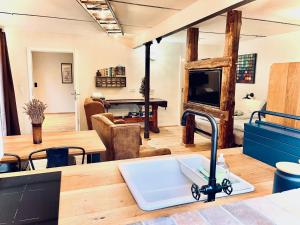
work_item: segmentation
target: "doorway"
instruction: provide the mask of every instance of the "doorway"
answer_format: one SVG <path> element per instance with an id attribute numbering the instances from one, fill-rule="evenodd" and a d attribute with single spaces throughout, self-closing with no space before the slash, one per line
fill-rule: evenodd
<path id="1" fill-rule="evenodd" d="M 29 50 L 29 77 L 30 99 L 38 99 L 46 104 L 47 108 L 45 111 L 45 119 L 43 125 L 43 132 L 58 132 L 79 130 L 79 119 L 77 107 L 78 93 L 76 90 L 76 80 L 74 66 L 74 53 L 69 51 L 63 51 Z"/>

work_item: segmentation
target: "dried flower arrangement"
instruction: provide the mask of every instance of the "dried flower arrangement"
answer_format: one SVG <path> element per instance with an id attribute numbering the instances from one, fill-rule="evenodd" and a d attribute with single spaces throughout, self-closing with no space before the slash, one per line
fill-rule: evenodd
<path id="1" fill-rule="evenodd" d="M 32 99 L 32 100 L 25 104 L 24 109 L 26 114 L 28 115 L 32 122 L 32 124 L 42 124 L 45 118 L 44 113 L 44 112 L 47 107 L 48 106 L 39 100 L 37 99 Z"/>

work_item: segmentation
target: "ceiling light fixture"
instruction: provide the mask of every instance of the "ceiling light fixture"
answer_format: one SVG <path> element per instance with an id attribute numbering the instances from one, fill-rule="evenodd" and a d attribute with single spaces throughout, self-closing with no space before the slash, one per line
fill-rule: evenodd
<path id="1" fill-rule="evenodd" d="M 111 35 L 119 34 L 124 35 L 123 30 L 111 6 L 108 0 L 79 0 L 82 5 L 97 22 L 101 27 L 104 31 Z"/>

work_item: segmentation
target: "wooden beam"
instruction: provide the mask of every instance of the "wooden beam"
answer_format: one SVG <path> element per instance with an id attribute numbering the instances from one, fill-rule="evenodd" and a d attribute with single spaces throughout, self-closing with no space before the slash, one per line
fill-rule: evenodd
<path id="1" fill-rule="evenodd" d="M 186 51 L 186 63 L 190 63 L 190 62 L 198 60 L 198 47 L 199 33 L 199 29 L 197 28 L 189 28 L 187 31 Z M 186 104 L 188 100 L 188 96 L 189 78 L 189 72 L 186 68 L 184 76 L 184 101 Z"/>
<path id="2" fill-rule="evenodd" d="M 185 68 L 186 69 L 188 70 L 193 69 L 209 69 L 225 67 L 230 67 L 231 65 L 232 60 L 231 57 L 224 57 L 220 58 L 217 58 L 205 59 L 197 61 L 190 62 L 186 63 Z"/>
<path id="3" fill-rule="evenodd" d="M 225 36 L 225 40 L 224 57 L 231 57 L 231 66 L 223 68 L 222 78 L 221 93 L 220 106 L 220 110 L 224 111 L 228 111 L 228 120 L 220 120 L 219 137 L 219 147 L 223 148 L 227 148 L 233 146 L 233 130 L 235 99 L 236 70 L 236 65 L 238 57 L 239 42 L 240 32 L 242 21 L 242 15 L 241 11 L 229 11 L 227 14 L 226 29 Z"/>
<path id="4" fill-rule="evenodd" d="M 189 62 L 198 60 L 198 47 L 199 33 L 199 29 L 197 28 L 189 28 L 187 31 L 186 53 L 186 62 L 189 63 Z M 194 144 L 194 135 L 195 121 L 195 117 L 194 115 L 190 115 L 187 119 L 186 125 L 183 129 L 183 135 L 182 140 L 184 144 Z M 185 70 L 184 77 L 184 103 L 187 103 L 188 97 L 189 77 L 189 72 L 186 68 Z"/>
<path id="5" fill-rule="evenodd" d="M 195 111 L 200 111 L 202 112 L 211 114 L 213 116 L 222 120 L 228 120 L 228 113 L 227 111 L 223 111 L 216 107 L 208 106 L 203 104 L 188 102 L 189 103 L 184 103 L 184 110 L 188 109 L 197 110 Z"/>

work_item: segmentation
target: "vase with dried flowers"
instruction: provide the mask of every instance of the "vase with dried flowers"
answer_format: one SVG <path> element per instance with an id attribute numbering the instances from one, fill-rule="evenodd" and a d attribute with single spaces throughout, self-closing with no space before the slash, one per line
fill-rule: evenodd
<path id="1" fill-rule="evenodd" d="M 25 112 L 29 117 L 32 123 L 32 127 L 33 141 L 34 144 L 38 144 L 42 143 L 42 124 L 45 118 L 44 113 L 44 112 L 47 107 L 47 105 L 37 99 L 32 99 L 32 100 L 25 104 L 24 108 Z"/>

